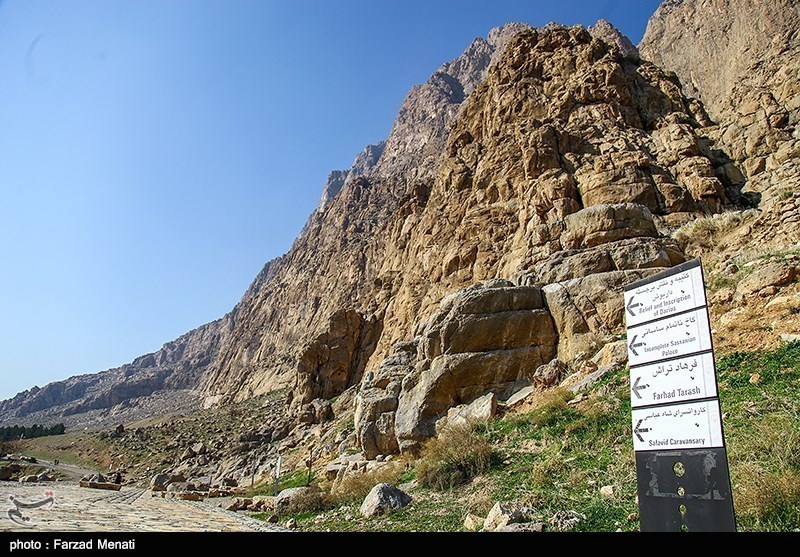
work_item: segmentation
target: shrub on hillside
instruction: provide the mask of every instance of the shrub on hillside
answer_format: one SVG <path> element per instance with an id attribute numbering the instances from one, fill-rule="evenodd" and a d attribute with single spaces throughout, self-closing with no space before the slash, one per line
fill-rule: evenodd
<path id="1" fill-rule="evenodd" d="M 334 482 L 330 490 L 332 500 L 338 505 L 355 502 L 361 502 L 375 485 L 382 483 L 397 485 L 405 472 L 406 464 L 404 460 L 392 460 L 376 470 L 364 473 L 349 473 Z"/>
<path id="2" fill-rule="evenodd" d="M 492 450 L 489 443 L 476 426 L 470 425 L 449 427 L 437 437 L 427 442 L 420 454 L 420 460 L 416 466 L 417 478 L 422 485 L 437 490 L 446 490 L 468 482 L 476 476 L 487 471 L 490 467 L 492 459 Z"/>

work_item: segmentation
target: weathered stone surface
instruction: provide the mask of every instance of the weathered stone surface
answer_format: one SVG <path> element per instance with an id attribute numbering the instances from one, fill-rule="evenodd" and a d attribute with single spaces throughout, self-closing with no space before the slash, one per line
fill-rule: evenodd
<path id="1" fill-rule="evenodd" d="M 765 309 L 776 311 L 784 311 L 788 310 L 790 311 L 794 308 L 800 308 L 800 295 L 788 295 L 786 296 L 777 296 L 773 298 L 766 304 Z"/>
<path id="2" fill-rule="evenodd" d="M 186 491 L 190 488 L 188 482 L 172 482 L 167 485 L 166 490 L 169 493 L 173 493 Z"/>
<path id="3" fill-rule="evenodd" d="M 0 481 L 6 481 L 11 479 L 13 475 L 13 473 L 10 467 L 6 466 L 0 466 Z"/>
<path id="4" fill-rule="evenodd" d="M 656 237 L 658 234 L 651 214 L 647 207 L 631 203 L 613 205 L 595 205 L 566 216 L 565 221 L 566 229 L 561 239 L 562 246 L 567 249 L 591 247 L 619 240 L 641 237 Z"/>
<path id="5" fill-rule="evenodd" d="M 328 330 L 317 337 L 306 346 L 298 361 L 292 398 L 293 405 L 307 404 L 319 398 L 329 399 L 344 392 L 349 387 L 359 382 L 365 366 L 374 348 L 382 327 L 378 321 L 367 318 L 352 310 L 335 312 L 330 319 Z M 311 412 L 314 420 L 319 420 L 318 411 L 315 407 Z"/>
<path id="6" fill-rule="evenodd" d="M 611 336 L 624 330 L 623 286 L 658 271 L 654 269 L 637 271 L 632 270 L 601 273 L 545 286 L 543 290 L 549 308 L 559 334 L 558 358 L 568 362 L 580 352 L 588 349 L 597 335 Z"/>
<path id="7" fill-rule="evenodd" d="M 375 372 L 367 372 L 355 400 L 354 419 L 357 441 L 367 459 L 374 459 L 377 455 L 396 454 L 399 450 L 395 434 L 394 423 L 402 381 L 413 369 L 417 353 L 417 344 L 413 342 L 402 342 L 396 344 L 390 356 L 386 358 Z"/>
<path id="8" fill-rule="evenodd" d="M 445 418 L 442 418 L 436 425 L 437 431 L 442 427 L 453 427 L 466 426 L 470 424 L 485 424 L 497 413 L 497 396 L 490 392 L 476 399 L 467 405 L 460 405 L 449 409 Z"/>
<path id="9" fill-rule="evenodd" d="M 465 518 L 463 525 L 463 528 L 468 531 L 475 532 L 483 528 L 483 524 L 485 519 L 469 512 Z"/>
<path id="10" fill-rule="evenodd" d="M 725 157 L 718 156 L 722 151 L 712 153 L 716 166 L 716 173 L 729 188 L 733 185 L 741 188 L 741 197 L 759 206 L 762 211 L 778 213 L 785 196 L 796 192 L 800 186 L 800 160 L 794 154 L 798 148 L 797 124 L 800 118 L 800 43 L 797 39 L 797 29 L 800 24 L 800 6 L 793 0 L 755 3 L 744 0 L 688 0 L 684 2 L 664 2 L 651 19 L 639 49 L 644 57 L 677 74 L 685 92 L 704 101 L 709 114 L 718 125 L 709 132 L 715 144 L 723 148 Z M 776 234 L 788 240 L 797 234 L 796 224 L 788 231 L 771 223 L 762 228 L 765 241 L 774 240 Z"/>
<path id="11" fill-rule="evenodd" d="M 502 404 L 507 408 L 512 408 L 521 404 L 532 395 L 538 391 L 533 385 L 529 385 L 523 387 L 516 391 L 506 400 Z"/>
<path id="12" fill-rule="evenodd" d="M 312 487 L 296 487 L 282 490 L 274 500 L 274 506 L 276 514 L 283 515 L 307 511 L 317 508 L 321 505 L 321 494 L 318 488 Z"/>
<path id="13" fill-rule="evenodd" d="M 736 294 L 739 298 L 757 293 L 763 289 L 773 286 L 783 286 L 793 281 L 797 275 L 797 271 L 794 265 L 782 262 L 769 263 L 755 270 L 738 283 L 736 287 Z"/>
<path id="14" fill-rule="evenodd" d="M 567 375 L 569 371 L 567 364 L 558 359 L 554 359 L 547 363 L 538 367 L 534 373 L 532 378 L 535 386 L 541 389 L 545 389 L 559 384 Z"/>
<path id="15" fill-rule="evenodd" d="M 632 43 L 629 38 L 624 35 L 605 19 L 599 19 L 595 25 L 589 27 L 588 30 L 593 37 L 600 39 L 607 43 L 615 44 L 619 49 L 622 55 L 633 60 L 639 60 L 639 51 Z"/>
<path id="16" fill-rule="evenodd" d="M 250 498 L 234 498 L 228 505 L 225 510 L 234 511 L 245 510 L 252 504 L 253 500 Z"/>
<path id="17" fill-rule="evenodd" d="M 20 477 L 19 480 L 20 483 L 34 483 L 38 481 L 38 479 L 36 475 L 26 475 Z"/>
<path id="18" fill-rule="evenodd" d="M 412 499 L 409 495 L 390 484 L 382 483 L 373 487 L 362 503 L 359 510 L 362 516 L 369 518 L 380 515 L 387 514 L 405 507 L 411 503 Z"/>
<path id="19" fill-rule="evenodd" d="M 480 396 L 488 390 L 503 391 L 519 378 L 533 372 L 533 368 L 552 355 L 552 347 L 544 356 L 541 347 L 527 347 L 517 349 L 486 352 L 448 355 L 435 358 L 429 369 L 416 372 L 404 381 L 395 418 L 395 430 L 401 450 L 414 450 L 415 443 L 435 434 L 434 424 L 449 408 Z"/>
<path id="20" fill-rule="evenodd" d="M 628 356 L 627 343 L 623 340 L 606 343 L 591 359 L 598 367 L 607 366 L 623 367 L 627 362 Z"/>
<path id="21" fill-rule="evenodd" d="M 526 512 L 523 506 L 515 502 L 497 502 L 490 510 L 483 524 L 483 530 L 487 532 L 494 532 L 510 524 L 524 522 L 526 518 Z"/>

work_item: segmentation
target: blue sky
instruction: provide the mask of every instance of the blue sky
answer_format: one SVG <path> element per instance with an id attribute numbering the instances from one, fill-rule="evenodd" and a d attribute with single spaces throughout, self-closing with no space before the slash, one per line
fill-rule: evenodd
<path id="1" fill-rule="evenodd" d="M 286 252 L 317 202 L 328 171 L 347 167 L 364 145 L 386 138 L 397 109 L 411 86 L 424 81 L 442 63 L 459 55 L 471 40 L 506 22 L 589 24 L 604 16 L 638 43 L 657 1 L 425 1 L 115 0 L 4 0 L 0 5 L 0 400 L 34 385 L 121 365 L 232 309 L 265 261 Z"/>

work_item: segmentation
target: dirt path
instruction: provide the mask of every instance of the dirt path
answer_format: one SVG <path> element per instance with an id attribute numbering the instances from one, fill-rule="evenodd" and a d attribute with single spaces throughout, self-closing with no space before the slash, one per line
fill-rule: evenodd
<path id="1" fill-rule="evenodd" d="M 142 488 L 124 487 L 118 492 L 87 489 L 65 482 L 52 482 L 36 484 L 20 484 L 9 482 L 0 482 L 0 531 L 128 531 L 132 532 L 155 531 L 280 531 L 282 528 L 198 502 L 169 500 L 152 496 L 151 492 Z M 36 503 L 49 497 L 53 498 L 53 503 L 32 509 L 21 507 L 19 512 L 30 521 L 25 525 L 9 519 L 9 510 L 16 510 L 17 505 L 10 498 L 22 503 Z"/>
<path id="2" fill-rule="evenodd" d="M 97 473 L 97 470 L 88 469 L 77 465 L 61 463 L 61 462 L 57 465 L 52 461 L 41 459 L 37 459 L 37 465 L 44 466 L 60 472 L 68 478 L 69 480 L 78 481 L 85 475 L 91 475 Z"/>

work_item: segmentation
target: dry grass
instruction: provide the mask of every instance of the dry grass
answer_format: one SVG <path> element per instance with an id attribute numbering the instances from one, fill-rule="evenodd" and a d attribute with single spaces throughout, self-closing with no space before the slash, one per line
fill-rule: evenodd
<path id="1" fill-rule="evenodd" d="M 741 486 L 736 496 L 735 501 L 738 512 L 746 514 L 755 519 L 761 524 L 776 528 L 787 527 L 792 528 L 800 524 L 800 473 L 793 470 L 788 470 L 778 474 L 753 474 L 752 480 Z"/>
<path id="2" fill-rule="evenodd" d="M 397 484 L 407 468 L 407 460 L 401 457 L 386 464 L 376 470 L 365 473 L 350 473 L 332 483 L 330 490 L 330 495 L 333 502 L 338 505 L 362 501 L 374 486 L 381 483 Z"/>
<path id="3" fill-rule="evenodd" d="M 800 429 L 796 428 L 800 416 L 796 407 L 790 401 L 767 398 L 758 406 L 763 415 L 753 419 L 752 428 L 737 437 L 732 447 L 731 458 L 733 465 L 734 500 L 738 512 L 765 529 L 777 529 L 796 528 L 800 523 Z"/>
<path id="4" fill-rule="evenodd" d="M 697 246 L 707 248 L 712 246 L 715 239 L 739 226 L 744 220 L 742 213 L 738 211 L 732 211 L 713 215 L 709 217 L 702 217 L 685 224 L 673 233 L 673 237 L 684 245 L 689 244 L 696 244 Z"/>
<path id="5" fill-rule="evenodd" d="M 489 469 L 492 461 L 492 448 L 485 436 L 480 433 L 475 425 L 463 425 L 449 428 L 439 436 L 428 441 L 421 452 L 419 461 L 416 465 L 417 478 L 422 485 L 437 490 L 446 490 L 468 482 L 473 478 Z"/>

